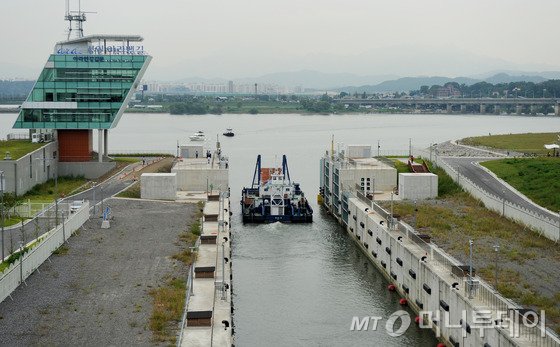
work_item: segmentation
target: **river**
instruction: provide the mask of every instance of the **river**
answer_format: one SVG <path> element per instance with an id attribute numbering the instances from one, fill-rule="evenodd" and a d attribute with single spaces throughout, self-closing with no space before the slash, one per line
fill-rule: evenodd
<path id="1" fill-rule="evenodd" d="M 323 213 L 315 204 L 319 183 L 319 159 L 330 146 L 331 135 L 335 136 L 335 144 L 373 144 L 375 153 L 378 140 L 382 153 L 398 151 L 406 154 L 410 140 L 413 146 L 426 147 L 430 144 L 470 136 L 504 133 L 560 131 L 560 118 L 544 117 L 477 115 L 279 115 L 229 115 L 173 116 L 165 114 L 138 114 L 126 113 L 116 129 L 110 131 L 109 152 L 175 151 L 177 140 L 186 144 L 189 135 L 199 130 L 207 132 L 207 142 L 214 142 L 215 135 L 231 127 L 237 135 L 233 138 L 220 137 L 224 153 L 230 157 L 230 184 L 232 193 L 233 227 L 233 260 L 236 346 L 329 346 L 352 345 L 387 346 L 436 346 L 434 334 L 411 326 L 402 337 L 389 337 L 383 320 L 376 331 L 350 332 L 352 317 L 381 316 L 385 319 L 399 309 L 398 296 L 387 291 L 387 283 L 335 222 Z M 280 164 L 282 153 L 287 155 L 292 179 L 298 181 L 314 205 L 315 220 L 311 225 L 274 225 L 242 226 L 238 202 L 242 186 L 250 184 L 257 154 L 263 154 L 264 166 Z M 12 114 L 0 114 L 0 138 L 5 138 L 17 115 Z"/>

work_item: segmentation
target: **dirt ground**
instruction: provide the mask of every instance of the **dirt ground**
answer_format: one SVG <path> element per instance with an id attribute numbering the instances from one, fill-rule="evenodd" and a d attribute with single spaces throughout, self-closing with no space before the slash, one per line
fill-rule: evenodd
<path id="1" fill-rule="evenodd" d="M 68 250 L 51 257 L 52 262 L 45 262 L 36 273 L 32 274 L 27 281 L 27 286 L 20 287 L 13 294 L 13 301 L 8 298 L 0 304 L 0 345 L 83 345 L 88 346 L 111 345 L 154 345 L 152 334 L 148 327 L 149 318 L 152 310 L 152 299 L 149 294 L 150 290 L 159 286 L 171 277 L 186 277 L 188 269 L 181 263 L 170 258 L 181 250 L 178 240 L 179 233 L 188 229 L 196 205 L 172 203 L 114 199 L 108 201 L 114 217 L 110 229 L 100 229 L 100 220 L 90 220 L 84 225 L 84 229 L 69 239 Z"/>

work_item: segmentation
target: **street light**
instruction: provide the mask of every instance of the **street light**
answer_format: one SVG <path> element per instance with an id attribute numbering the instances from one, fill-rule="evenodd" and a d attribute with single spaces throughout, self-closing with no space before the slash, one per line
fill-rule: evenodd
<path id="1" fill-rule="evenodd" d="M 5 257 L 4 242 L 4 226 L 5 222 L 4 205 L 4 171 L 0 171 L 0 198 L 1 220 L 1 230 L 2 252 L 2 259 L 0 259 L 0 263 L 4 262 Z"/>
<path id="2" fill-rule="evenodd" d="M 58 223 L 58 167 L 55 171 L 55 218 L 55 224 L 57 227 Z M 54 158 L 36 158 L 36 160 L 39 160 L 44 162 L 49 161 L 54 161 Z"/>
<path id="3" fill-rule="evenodd" d="M 498 287 L 498 256 L 499 248 L 500 248 L 499 244 L 495 244 L 493 247 L 495 252 L 495 288 L 497 291 Z"/>

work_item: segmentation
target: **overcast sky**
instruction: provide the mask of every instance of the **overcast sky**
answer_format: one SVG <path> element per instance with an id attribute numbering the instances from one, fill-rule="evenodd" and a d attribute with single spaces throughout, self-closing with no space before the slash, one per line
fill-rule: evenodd
<path id="1" fill-rule="evenodd" d="M 249 77 L 275 72 L 311 69 L 326 72 L 347 72 L 362 75 L 471 75 L 499 69 L 531 70 L 560 70 L 560 45 L 558 41 L 560 0 L 321 0 L 109 0 L 82 0 L 82 9 L 98 12 L 89 15 L 85 27 L 86 34 L 103 33 L 139 34 L 145 37 L 145 47 L 154 58 L 147 75 L 150 79 L 176 79 L 193 76 L 231 78 Z M 36 77 L 56 41 L 64 39 L 66 24 L 63 19 L 66 0 L 0 0 L 0 77 Z"/>

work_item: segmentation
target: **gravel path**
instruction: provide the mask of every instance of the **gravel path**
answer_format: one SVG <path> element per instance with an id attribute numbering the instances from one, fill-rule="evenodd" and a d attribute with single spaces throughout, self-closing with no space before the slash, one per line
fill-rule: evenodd
<path id="1" fill-rule="evenodd" d="M 153 345 L 152 334 L 148 327 L 148 321 L 152 308 L 152 300 L 148 292 L 163 283 L 168 276 L 186 276 L 187 270 L 182 264 L 169 258 L 180 250 L 177 242 L 179 233 L 187 229 L 187 222 L 195 209 L 195 205 L 185 204 L 113 199 L 108 202 L 112 209 L 114 219 L 110 229 L 100 229 L 98 220 L 89 220 L 83 230 L 69 239 L 68 254 L 52 255 L 52 263 L 47 262 L 40 267 L 40 272 L 30 276 L 26 286 L 18 288 L 13 294 L 13 301 L 9 299 L 0 304 L 0 345 Z"/>

